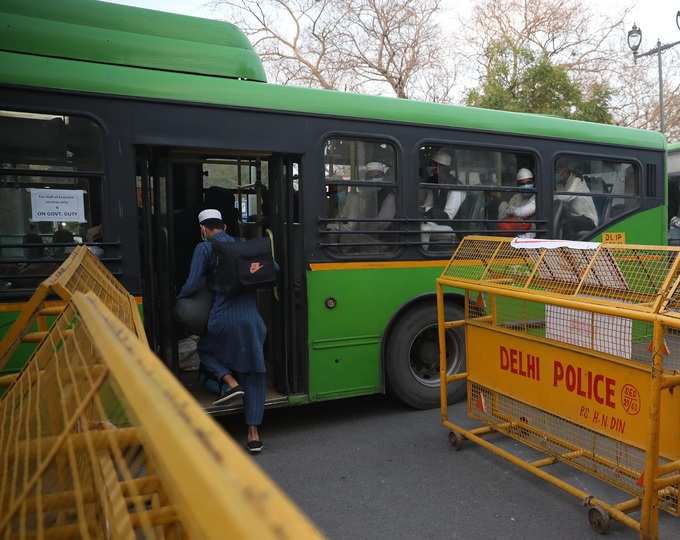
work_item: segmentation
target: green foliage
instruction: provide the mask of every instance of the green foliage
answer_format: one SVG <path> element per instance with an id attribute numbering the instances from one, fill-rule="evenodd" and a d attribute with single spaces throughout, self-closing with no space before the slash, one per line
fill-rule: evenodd
<path id="1" fill-rule="evenodd" d="M 469 92 L 466 101 L 467 105 L 508 111 L 538 113 L 566 118 L 603 123 L 612 123 L 612 116 L 608 109 L 611 96 L 611 90 L 606 85 L 595 85 L 589 88 L 588 96 L 570 77 L 563 67 L 553 64 L 546 55 L 536 56 L 528 49 L 517 47 L 507 41 L 500 41 L 490 46 L 486 51 L 487 73 L 482 86 Z"/>

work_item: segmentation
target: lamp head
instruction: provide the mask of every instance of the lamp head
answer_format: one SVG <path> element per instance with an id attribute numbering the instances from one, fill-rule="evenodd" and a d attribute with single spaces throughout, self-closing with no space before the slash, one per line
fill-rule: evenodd
<path id="1" fill-rule="evenodd" d="M 636 55 L 641 43 L 642 33 L 635 23 L 628 33 L 628 45 L 634 55 Z M 680 16 L 680 12 L 678 12 L 678 16 Z"/>

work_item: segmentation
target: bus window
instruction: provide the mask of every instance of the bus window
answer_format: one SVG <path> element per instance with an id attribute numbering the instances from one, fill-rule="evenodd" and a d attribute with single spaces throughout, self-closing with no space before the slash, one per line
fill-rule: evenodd
<path id="1" fill-rule="evenodd" d="M 100 128 L 89 119 L 72 116 L 0 111 L 0 276 L 0 293 L 33 288 L 56 268 L 77 243 L 101 240 L 101 215 L 102 141 Z M 99 256 L 103 253 L 100 246 L 93 246 Z"/>
<path id="2" fill-rule="evenodd" d="M 535 236 L 536 202 L 536 158 L 530 153 L 503 151 L 436 144 L 426 144 L 419 149 L 420 176 L 419 180 L 418 211 L 420 218 L 420 244 L 425 253 L 440 256 L 450 254 L 454 245 L 465 235 L 483 233 L 518 236 Z"/>
<path id="3" fill-rule="evenodd" d="M 397 215 L 396 152 L 391 143 L 340 138 L 332 138 L 327 141 L 324 150 L 325 201 L 322 219 L 322 245 L 334 256 L 349 256 L 367 254 L 388 256 L 396 253 L 398 245 L 398 228 L 394 226 Z"/>
<path id="4" fill-rule="evenodd" d="M 680 245 L 680 152 L 675 147 L 668 151 L 667 158 L 668 192 L 668 211 L 667 215 L 668 223 L 668 243 L 671 245 Z"/>
<path id="5" fill-rule="evenodd" d="M 639 207 L 640 183 L 640 170 L 634 163 L 579 156 L 560 156 L 555 164 L 554 209 L 555 238 L 574 240 L 586 239 L 598 228 Z"/>

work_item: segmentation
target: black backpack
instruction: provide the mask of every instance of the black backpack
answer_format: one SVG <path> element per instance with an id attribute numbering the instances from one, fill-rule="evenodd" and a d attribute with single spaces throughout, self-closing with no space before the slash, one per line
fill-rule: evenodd
<path id="1" fill-rule="evenodd" d="M 212 248 L 212 272 L 210 278 L 210 286 L 212 290 L 219 291 L 229 298 L 236 296 L 241 293 L 272 286 L 276 284 L 276 266 L 273 258 L 271 242 L 269 238 L 265 237 L 244 241 L 227 242 L 211 241 Z"/>

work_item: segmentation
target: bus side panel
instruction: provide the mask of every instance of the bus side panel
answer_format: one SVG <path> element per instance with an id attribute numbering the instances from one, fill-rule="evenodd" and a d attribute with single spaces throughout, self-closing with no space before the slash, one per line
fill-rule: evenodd
<path id="1" fill-rule="evenodd" d="M 667 219 L 666 214 L 666 206 L 662 205 L 648 210 L 639 212 L 632 215 L 607 227 L 604 232 L 621 232 L 625 233 L 625 243 L 630 244 L 663 245 L 667 243 L 665 223 Z M 602 234 L 593 237 L 593 241 L 598 242 L 602 241 Z"/>
<path id="2" fill-rule="evenodd" d="M 386 327 L 395 312 L 404 304 L 416 296 L 434 291 L 434 281 L 444 267 L 409 268 L 406 261 L 390 268 L 370 269 L 355 269 L 311 270 L 307 274 L 309 327 L 308 339 L 309 355 L 309 395 L 311 400 L 321 400 L 344 396 L 376 393 L 384 390 L 380 358 L 382 338 Z"/>

